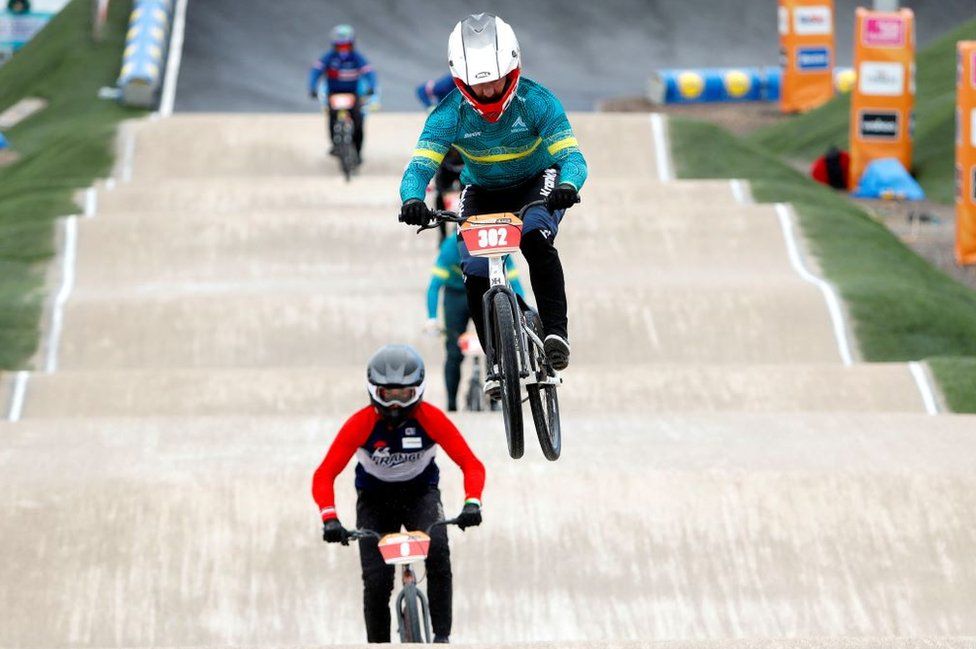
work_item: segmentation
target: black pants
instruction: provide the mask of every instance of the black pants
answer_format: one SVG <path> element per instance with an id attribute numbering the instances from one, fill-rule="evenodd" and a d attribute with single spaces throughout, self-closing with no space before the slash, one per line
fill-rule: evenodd
<path id="1" fill-rule="evenodd" d="M 400 532 L 402 527 L 409 531 L 424 531 L 433 523 L 444 518 L 439 488 L 427 485 L 391 484 L 389 489 L 377 491 L 360 491 L 357 503 L 357 527 L 376 531 L 382 534 Z M 374 539 L 360 539 L 359 546 L 364 588 L 364 612 L 368 643 L 390 642 L 391 634 L 390 600 L 394 584 L 394 567 L 385 564 Z M 452 577 L 447 533 L 445 526 L 439 526 L 430 531 L 431 541 L 426 562 L 427 588 L 433 633 L 440 636 L 450 636 L 452 621 Z"/>
<path id="2" fill-rule="evenodd" d="M 363 141 L 363 116 L 359 99 L 357 99 L 356 103 L 349 111 L 353 124 L 353 142 L 358 155 L 361 152 Z M 329 130 L 330 136 L 334 132 L 338 111 L 329 109 Z"/>
<path id="3" fill-rule="evenodd" d="M 564 211 L 549 212 L 542 204 L 529 210 L 523 216 L 524 225 L 520 249 L 529 266 L 530 277 L 545 335 L 556 334 L 568 340 L 567 305 L 563 270 L 558 253 L 553 244 Z M 528 203 L 545 199 L 556 184 L 558 169 L 551 167 L 529 181 L 513 187 L 490 189 L 473 185 L 465 186 L 460 198 L 461 216 L 507 212 L 517 212 Z M 480 341 L 485 349 L 483 295 L 488 290 L 487 259 L 472 258 L 462 251 L 462 262 L 469 307 Z"/>
<path id="4" fill-rule="evenodd" d="M 460 383 L 463 355 L 458 342 L 460 336 L 466 331 L 470 315 L 466 293 L 459 290 L 445 287 L 443 300 L 446 335 L 445 347 L 446 351 L 445 370 L 445 378 L 447 393 L 447 404 L 449 412 L 457 409 L 457 395 Z"/>

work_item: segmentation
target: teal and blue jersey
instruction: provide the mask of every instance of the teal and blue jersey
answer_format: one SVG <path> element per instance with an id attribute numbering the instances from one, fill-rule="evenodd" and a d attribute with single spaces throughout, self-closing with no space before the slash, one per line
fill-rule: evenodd
<path id="1" fill-rule="evenodd" d="M 489 123 L 477 114 L 457 89 L 447 95 L 428 116 L 422 133 L 401 181 L 400 194 L 403 201 L 424 198 L 427 186 L 449 149 L 453 147 L 460 153 L 465 163 L 460 182 L 490 188 L 510 187 L 532 179 L 553 165 L 560 169 L 559 183 L 570 183 L 579 191 L 587 177 L 587 166 L 571 126 L 559 101 L 548 89 L 524 76 L 520 81 L 514 99 L 497 123 Z"/>
<path id="2" fill-rule="evenodd" d="M 439 253 L 431 272 L 431 279 L 427 293 L 427 304 L 428 318 L 432 319 L 437 317 L 438 297 L 442 286 L 448 290 L 465 291 L 464 283 L 460 260 L 459 241 L 458 235 L 452 235 L 445 238 L 441 245 Z M 505 259 L 506 274 L 512 288 L 516 293 L 524 298 L 525 294 L 519 278 L 519 272 L 511 255 Z"/>

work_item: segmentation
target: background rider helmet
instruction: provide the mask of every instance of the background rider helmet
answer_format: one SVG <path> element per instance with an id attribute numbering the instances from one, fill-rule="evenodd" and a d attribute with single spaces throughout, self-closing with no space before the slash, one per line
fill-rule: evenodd
<path id="1" fill-rule="evenodd" d="M 521 56 L 518 41 L 512 28 L 500 18 L 490 14 L 484 13 L 470 16 L 456 25 L 449 39 L 449 66 L 456 85 L 469 104 L 487 121 L 493 123 L 498 121 L 515 96 L 521 72 Z M 504 85 L 496 90 L 493 86 L 487 95 L 475 90 L 473 86 L 503 81 Z"/>
<path id="2" fill-rule="evenodd" d="M 355 31 L 351 26 L 343 24 L 333 28 L 331 32 L 331 42 L 332 46 L 337 52 L 342 53 L 350 52 L 354 49 L 355 35 Z"/>
<path id="3" fill-rule="evenodd" d="M 384 420 L 394 424 L 403 420 L 423 398 L 425 386 L 425 368 L 422 356 L 410 345 L 386 345 L 378 350 L 370 359 L 367 365 L 367 385 L 371 401 L 374 407 Z"/>

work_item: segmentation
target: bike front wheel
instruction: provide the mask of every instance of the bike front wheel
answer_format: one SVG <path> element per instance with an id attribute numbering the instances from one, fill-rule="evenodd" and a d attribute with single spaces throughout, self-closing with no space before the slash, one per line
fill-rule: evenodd
<path id="1" fill-rule="evenodd" d="M 508 296 L 504 293 L 497 293 L 493 299 L 493 304 L 495 331 L 495 353 L 499 368 L 499 376 L 506 434 L 510 456 L 514 459 L 522 458 L 524 452 L 524 440 L 520 376 L 517 342 L 516 337 L 517 333 L 513 310 Z"/>
<path id="2" fill-rule="evenodd" d="M 416 587 L 411 584 L 404 587 L 397 599 L 397 605 L 400 642 L 405 643 L 424 643 L 421 633 L 420 604 Z"/>

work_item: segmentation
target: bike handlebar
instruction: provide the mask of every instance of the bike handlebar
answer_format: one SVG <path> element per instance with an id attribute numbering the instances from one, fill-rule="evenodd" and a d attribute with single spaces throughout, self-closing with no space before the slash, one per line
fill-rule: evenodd
<path id="1" fill-rule="evenodd" d="M 349 531 L 348 539 L 355 540 L 366 538 L 374 538 L 378 540 L 382 537 L 378 532 L 368 529 L 357 529 Z M 436 521 L 424 531 L 429 535 L 432 530 L 439 526 L 455 525 L 459 522 L 457 518 Z"/>
<path id="2" fill-rule="evenodd" d="M 442 222 L 451 222 L 461 224 L 465 222 L 468 217 L 462 217 L 458 213 L 447 210 L 434 210 L 430 222 L 426 225 L 419 226 L 416 232 L 418 234 L 426 230 L 438 228 Z M 544 205 L 547 201 L 540 199 L 526 204 L 514 214 L 520 219 L 522 219 L 526 211 L 531 208 L 538 205 Z"/>

